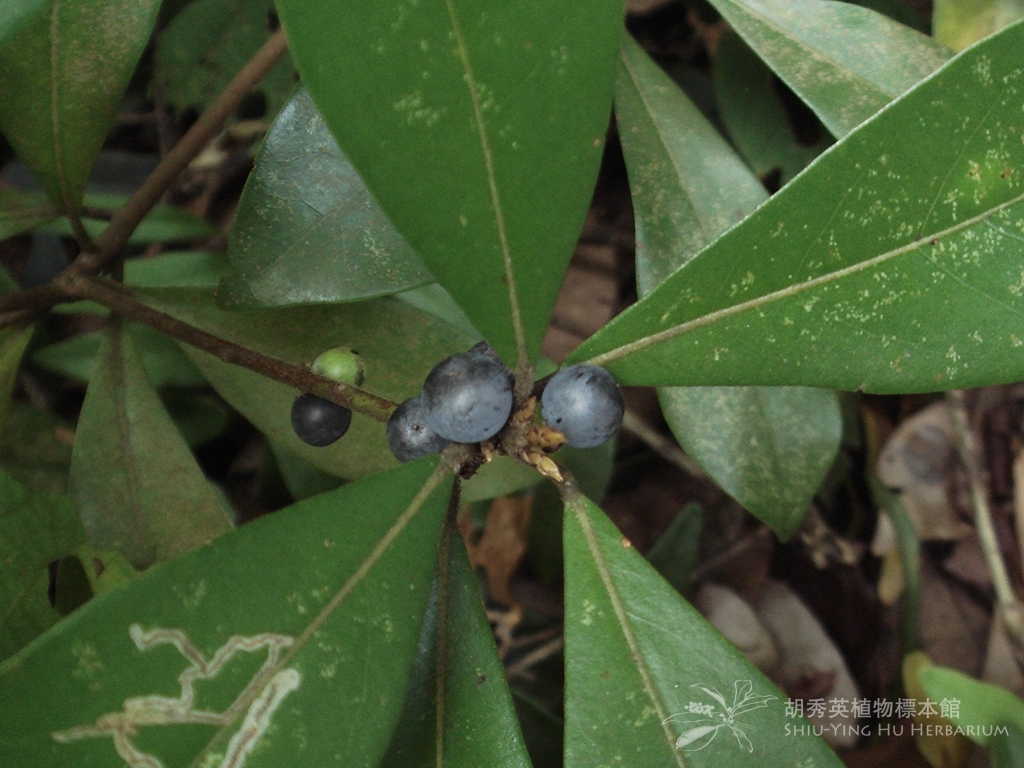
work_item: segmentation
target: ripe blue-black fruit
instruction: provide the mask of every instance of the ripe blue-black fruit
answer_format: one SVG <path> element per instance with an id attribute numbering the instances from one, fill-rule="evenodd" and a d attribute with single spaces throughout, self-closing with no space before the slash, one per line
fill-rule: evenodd
<path id="1" fill-rule="evenodd" d="M 428 425 L 439 435 L 452 441 L 462 443 L 476 443 L 492 437 L 504 426 L 510 416 L 513 403 L 513 377 L 511 372 L 488 345 L 481 343 L 464 353 L 454 355 L 440 362 L 428 375 L 423 386 L 422 403 Z"/>
<path id="2" fill-rule="evenodd" d="M 392 414 L 387 424 L 386 433 L 387 442 L 392 452 L 399 461 L 406 462 L 428 455 L 438 453 L 447 447 L 452 441 L 437 434 L 427 423 L 421 397 L 417 396 L 409 399 L 400 404 Z"/>
<path id="3" fill-rule="evenodd" d="M 352 413 L 349 409 L 309 393 L 305 393 L 298 396 L 293 403 L 290 414 L 291 426 L 301 441 L 316 447 L 325 447 L 335 442 L 346 433 L 351 423 Z"/>
<path id="4" fill-rule="evenodd" d="M 547 425 L 562 432 L 568 445 L 581 448 L 587 448 L 599 445 L 611 438 L 619 430 L 624 414 L 624 403 L 622 394 L 616 381 L 605 369 L 587 364 L 577 364 L 560 370 L 549 380 L 542 394 L 541 403 L 543 419 Z"/>

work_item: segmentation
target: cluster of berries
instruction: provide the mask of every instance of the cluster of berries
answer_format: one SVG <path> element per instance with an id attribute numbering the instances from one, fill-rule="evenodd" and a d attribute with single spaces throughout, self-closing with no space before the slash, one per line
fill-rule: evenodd
<path id="1" fill-rule="evenodd" d="M 402 463 L 442 451 L 451 443 L 481 443 L 494 437 L 509 423 L 514 403 L 514 376 L 495 351 L 484 341 L 465 352 L 453 355 L 437 364 L 426 377 L 421 394 L 399 404 L 387 423 L 386 436 L 391 451 Z M 548 382 L 540 399 L 544 423 L 563 434 L 568 445 L 583 448 L 598 446 L 614 436 L 621 424 L 624 412 L 623 396 L 613 377 L 601 367 L 581 363 L 560 370 Z M 291 413 L 291 425 L 300 439 L 314 446 L 328 446 L 346 433 L 352 418 L 351 410 L 311 394 L 303 394 L 295 399 Z M 361 359 L 351 351 L 338 348 L 320 355 L 311 367 L 314 372 L 339 381 L 361 385 L 364 373 Z"/>

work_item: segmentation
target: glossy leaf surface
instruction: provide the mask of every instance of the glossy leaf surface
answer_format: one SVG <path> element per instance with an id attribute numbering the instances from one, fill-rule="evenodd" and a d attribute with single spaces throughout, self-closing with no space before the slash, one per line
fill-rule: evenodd
<path id="1" fill-rule="evenodd" d="M 412 765 L 430 765 L 439 768 L 472 768 L 476 766 L 500 766 L 504 768 L 526 768 L 530 766 L 501 661 L 496 652 L 491 628 L 480 595 L 480 587 L 457 533 L 446 541 L 443 536 L 438 571 L 424 623 L 402 716 L 380 768 L 405 768 Z"/>
<path id="2" fill-rule="evenodd" d="M 337 3 L 326 0 L 281 0 L 276 4 L 302 80 L 335 137 L 395 226 L 507 363 L 536 356 L 554 301 L 589 204 L 608 120 L 615 60 L 622 21 L 622 4 L 613 0 L 562 2 L 554 13 L 549 3 L 527 0 L 498 6 L 478 0 L 448 0 L 439 4 L 379 3 Z"/>
<path id="3" fill-rule="evenodd" d="M 196 0 L 179 12 L 160 36 L 155 57 L 155 80 L 162 86 L 164 102 L 181 110 L 191 107 L 202 110 L 214 100 L 272 33 L 271 24 L 273 4 L 270 0 Z M 287 54 L 262 79 L 257 89 L 265 97 L 267 119 L 277 113 L 294 84 L 294 72 Z"/>
<path id="4" fill-rule="evenodd" d="M 151 33 L 160 4 L 157 0 L 83 0 L 79 2 L 49 1 L 44 12 L 33 12 L 0 49 L 0 129 L 50 198 L 61 210 L 76 211 L 80 203 L 85 182 L 118 109 L 125 89 Z"/>
<path id="5" fill-rule="evenodd" d="M 786 84 L 808 104 L 834 136 L 841 137 L 938 68 L 949 58 L 951 52 L 924 35 L 871 10 L 852 4 L 828 0 L 709 0 L 741 36 L 772 68 Z"/>
<path id="6" fill-rule="evenodd" d="M 628 170 L 636 222 L 637 291 L 643 296 L 720 234 L 767 199 L 767 193 L 724 140 L 680 90 L 630 38 L 626 38 L 616 90 L 616 112 Z M 785 539 L 797 528 L 835 455 L 842 429 L 837 396 L 826 390 L 780 387 L 666 387 L 658 390 L 663 412 L 681 446 L 725 490 Z"/>
<path id="7" fill-rule="evenodd" d="M 606 365 L 624 385 L 797 384 L 879 392 L 909 392 L 1017 381 L 1024 375 L 1024 289 L 1020 288 L 1024 224 L 1024 147 L 1017 128 L 1024 86 L 1018 51 L 1024 43 L 1024 26 L 1016 25 L 970 49 L 826 153 L 784 189 L 582 345 L 568 359 Z"/>
<path id="8" fill-rule="evenodd" d="M 0 660 L 6 659 L 57 621 L 58 614 L 49 601 L 48 592 L 50 579 L 47 567 L 51 561 L 68 554 L 77 546 L 85 541 L 85 534 L 74 506 L 66 497 L 55 494 L 37 494 L 27 490 L 5 473 L 0 472 L 0 564 L 4 577 L 0 582 Z"/>
<path id="9" fill-rule="evenodd" d="M 836 768 L 843 765 L 818 736 L 793 734 L 785 729 L 803 722 L 785 715 L 785 697 L 630 547 L 609 519 L 590 501 L 578 496 L 567 505 L 565 522 L 566 768 L 603 764 L 717 767 L 807 764 Z"/>
<path id="10" fill-rule="evenodd" d="M 433 462 L 419 462 L 308 500 L 254 522 L 197 551 L 152 570 L 125 587 L 96 598 L 0 668 L 0 708 L 8 715 L 0 726 L 0 764 L 46 766 L 121 764 L 131 752 L 150 756 L 148 765 L 244 765 L 248 768 L 310 764 L 376 765 L 385 748 L 404 696 L 436 557 L 438 535 L 450 485 L 440 474 L 431 478 Z M 112 737 L 121 737 L 120 761 Z M 107 729 L 96 724 L 106 714 Z"/>
<path id="11" fill-rule="evenodd" d="M 71 494 L 79 509 L 91 543 L 98 548 L 119 551 L 136 569 L 167 560 L 208 543 L 232 526 L 218 495 L 214 492 L 151 385 L 130 335 L 116 322 L 109 323 L 78 423 L 71 467 Z"/>
<path id="12" fill-rule="evenodd" d="M 225 306 L 244 307 L 348 301 L 398 292 L 433 281 L 432 277 L 369 193 L 354 167 L 341 152 L 305 89 L 298 87 L 264 140 L 244 192 L 231 231 L 229 254 L 233 270 L 222 287 L 218 298 Z"/>

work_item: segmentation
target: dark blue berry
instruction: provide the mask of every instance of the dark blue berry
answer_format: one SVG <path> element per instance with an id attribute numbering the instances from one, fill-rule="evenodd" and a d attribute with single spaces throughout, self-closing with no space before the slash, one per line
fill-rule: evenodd
<path id="1" fill-rule="evenodd" d="M 347 408 L 309 393 L 298 395 L 293 403 L 290 414 L 291 426 L 300 440 L 312 446 L 325 447 L 340 439 L 349 429 L 353 413 Z"/>
<path id="2" fill-rule="evenodd" d="M 624 414 L 624 403 L 621 391 L 616 381 L 605 369 L 587 364 L 577 364 L 560 370 L 549 380 L 542 394 L 541 403 L 543 419 L 547 425 L 562 432 L 568 445 L 581 448 L 594 447 L 607 441 L 619 430 Z"/>
<path id="3" fill-rule="evenodd" d="M 392 452 L 400 462 L 408 462 L 427 455 L 438 453 L 446 448 L 452 441 L 439 435 L 428 425 L 423 407 L 421 397 L 413 397 L 401 403 L 392 414 L 387 424 L 386 435 L 388 444 Z"/>

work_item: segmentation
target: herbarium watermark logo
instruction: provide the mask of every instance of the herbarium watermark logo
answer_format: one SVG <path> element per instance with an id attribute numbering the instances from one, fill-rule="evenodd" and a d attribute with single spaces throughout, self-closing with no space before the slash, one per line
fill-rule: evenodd
<path id="1" fill-rule="evenodd" d="M 664 722 L 680 722 L 694 725 L 677 738 L 675 747 L 686 751 L 695 751 L 704 748 L 713 741 L 721 729 L 726 728 L 732 732 L 742 749 L 753 753 L 753 745 L 745 732 L 755 727 L 742 721 L 738 718 L 751 711 L 769 706 L 768 702 L 777 698 L 773 695 L 753 694 L 753 683 L 749 680 L 739 680 L 734 683 L 734 692 L 732 704 L 727 704 L 724 696 L 715 688 L 701 684 L 692 684 L 691 688 L 698 688 L 717 703 L 719 710 L 714 704 L 692 701 L 688 703 L 686 711 L 666 718 Z"/>

